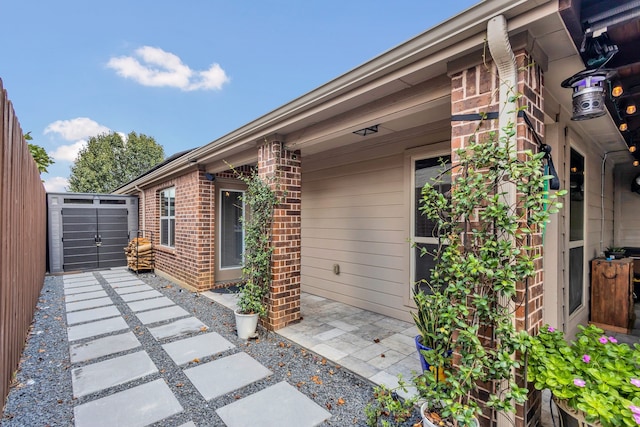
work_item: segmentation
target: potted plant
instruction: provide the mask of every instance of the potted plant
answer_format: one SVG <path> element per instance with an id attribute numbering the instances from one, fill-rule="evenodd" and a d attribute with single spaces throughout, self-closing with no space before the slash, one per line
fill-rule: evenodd
<path id="1" fill-rule="evenodd" d="M 258 318 L 267 314 L 266 300 L 271 282 L 272 232 L 271 228 L 274 208 L 278 201 L 276 194 L 271 189 L 268 182 L 260 178 L 254 170 L 249 176 L 235 172 L 238 177 L 248 186 L 242 198 L 247 211 L 243 218 L 245 235 L 244 240 L 243 268 L 242 270 L 244 283 L 240 288 L 237 304 L 238 308 L 235 312 L 236 324 L 238 336 L 242 339 L 249 339 L 256 334 Z"/>
<path id="2" fill-rule="evenodd" d="M 621 247 L 610 246 L 608 247 L 607 247 L 605 251 L 605 255 L 607 258 L 614 259 L 619 259 L 624 258 L 627 250 Z"/>
<path id="3" fill-rule="evenodd" d="M 436 296 L 445 302 L 436 306 L 439 326 L 449 333 L 449 343 L 435 351 L 423 352 L 429 364 L 443 369 L 444 377 L 425 372 L 413 378 L 411 384 L 418 392 L 418 398 L 405 401 L 409 405 L 421 401 L 426 402 L 421 411 L 424 418 L 437 418 L 437 425 L 470 426 L 479 424 L 477 418 L 484 410 L 491 419 L 501 412 L 513 413 L 516 404 L 526 401 L 528 391 L 516 381 L 517 370 L 522 367 L 527 331 L 517 331 L 514 322 L 514 312 L 525 303 L 517 286 L 537 274 L 536 263 L 540 256 L 530 237 L 540 235 L 551 213 L 557 212 L 561 204 L 556 199 L 567 191 L 550 194 L 545 190 L 545 183 L 552 177 L 544 175 L 543 154 L 527 150 L 514 154 L 515 125 L 511 122 L 500 135 L 489 133 L 480 140 L 470 139 L 464 149 L 456 150 L 449 172 L 452 176 L 451 192 L 443 194 L 437 178 L 422 189 L 421 212 L 436 225 L 441 241 L 429 284 L 441 293 Z M 374 426 L 395 403 L 390 399 L 394 395 L 382 387 L 376 391 L 377 399 L 369 409 L 369 423 Z M 505 186 L 511 186 L 518 195 L 516 201 L 505 197 Z M 419 310 L 414 320 L 425 324 Z"/>
<path id="4" fill-rule="evenodd" d="M 441 307 L 449 303 L 445 296 L 441 291 L 427 287 L 427 292 L 418 284 L 416 284 L 413 291 L 413 299 L 416 305 L 416 311 L 411 313 L 412 316 L 419 333 L 415 338 L 415 342 L 423 372 L 434 370 L 427 359 L 430 359 L 430 352 L 434 350 L 444 352 L 450 356 L 450 347 L 451 331 L 448 324 L 443 317 L 446 313 L 441 310 Z M 435 370 L 442 376 L 443 366 Z M 422 281 L 422 285 L 426 285 L 426 281 Z"/>
<path id="5" fill-rule="evenodd" d="M 591 324 L 587 327 L 579 326 L 580 330 L 573 341 L 567 342 L 563 333 L 545 324 L 537 336 L 529 339 L 528 362 L 528 379 L 539 390 L 547 388 L 551 391 L 554 400 L 565 414 L 593 426 L 629 426 L 640 425 L 640 345 L 636 344 L 632 348 L 625 344 L 618 343 L 614 337 L 606 335 L 603 330 Z"/>

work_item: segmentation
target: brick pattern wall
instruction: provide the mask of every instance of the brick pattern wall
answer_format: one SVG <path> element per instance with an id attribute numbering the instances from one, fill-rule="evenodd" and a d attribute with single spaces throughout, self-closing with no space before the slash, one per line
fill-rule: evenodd
<path id="1" fill-rule="evenodd" d="M 258 173 L 261 178 L 268 180 L 282 202 L 275 208 L 272 228 L 274 250 L 272 260 L 272 283 L 268 296 L 269 310 L 267 318 L 263 322 L 264 326 L 270 330 L 276 330 L 300 319 L 301 220 L 301 159 L 299 150 L 294 152 L 285 150 L 282 142 L 275 137 L 259 146 L 258 163 Z"/>
<path id="2" fill-rule="evenodd" d="M 214 286 L 215 258 L 214 244 L 215 220 L 215 182 L 208 181 L 204 176 L 204 171 L 196 170 L 144 190 L 144 205 L 142 209 L 145 216 L 145 229 L 152 232 L 155 260 L 155 268 L 171 276 L 195 290 L 201 291 L 210 289 Z M 175 248 L 160 246 L 160 191 L 175 186 Z"/>
<path id="3" fill-rule="evenodd" d="M 451 109 L 453 115 L 474 114 L 501 111 L 498 99 L 500 84 L 495 64 L 487 63 L 464 70 L 451 76 Z M 544 137 L 543 112 L 543 78 L 542 71 L 529 56 L 525 50 L 515 52 L 518 71 L 517 92 L 523 95 L 518 104 L 527 107 L 526 112 L 540 137 Z M 518 285 L 518 297 L 522 303 L 516 312 L 515 321 L 518 330 L 528 329 L 532 333 L 536 333 L 542 322 L 543 286 L 542 257 L 536 263 L 537 274 L 527 284 L 523 282 Z M 498 119 L 493 120 L 452 122 L 452 162 L 457 162 L 455 151 L 468 145 L 470 140 L 485 141 L 491 131 L 499 132 Z M 516 426 L 534 425 L 539 422 L 541 394 L 530 387 L 530 397 L 526 405 L 518 407 L 515 422 Z M 537 152 L 537 146 L 532 134 L 522 118 L 518 118 L 517 125 L 516 148 L 519 153 L 527 149 Z M 482 427 L 495 425 L 495 419 L 491 412 L 487 410 L 480 419 Z M 542 236 L 538 234 L 532 237 L 532 243 L 540 256 L 542 251 Z M 521 385 L 525 384 L 524 372 L 519 372 L 518 378 Z M 525 292 L 528 284 L 528 294 Z"/>

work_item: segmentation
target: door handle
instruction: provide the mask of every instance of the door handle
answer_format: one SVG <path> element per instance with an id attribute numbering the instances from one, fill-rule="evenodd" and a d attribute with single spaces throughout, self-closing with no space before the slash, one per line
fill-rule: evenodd
<path id="1" fill-rule="evenodd" d="M 102 243 L 101 239 L 101 235 L 95 235 L 94 238 L 95 242 L 97 247 L 100 247 Z"/>

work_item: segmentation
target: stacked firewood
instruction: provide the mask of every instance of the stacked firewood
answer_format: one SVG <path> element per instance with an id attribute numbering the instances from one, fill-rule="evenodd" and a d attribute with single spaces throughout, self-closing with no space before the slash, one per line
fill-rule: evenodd
<path id="1" fill-rule="evenodd" d="M 151 270 L 154 268 L 154 264 L 152 246 L 150 239 L 143 237 L 138 237 L 131 240 L 126 248 L 124 248 L 126 254 L 128 267 L 134 271 Z"/>

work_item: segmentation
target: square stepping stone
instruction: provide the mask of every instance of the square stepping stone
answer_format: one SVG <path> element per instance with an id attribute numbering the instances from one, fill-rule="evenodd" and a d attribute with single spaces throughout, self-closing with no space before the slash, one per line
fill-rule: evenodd
<path id="1" fill-rule="evenodd" d="M 176 305 L 168 307 L 144 312 L 140 313 L 136 313 L 136 315 L 141 322 L 146 325 L 172 319 L 187 316 L 191 314 L 181 307 Z"/>
<path id="2" fill-rule="evenodd" d="M 154 373 L 159 372 L 152 360 L 144 350 L 134 353 L 110 359 L 82 367 L 78 368 L 72 370 L 72 385 L 74 397 L 80 397 L 141 378 Z"/>
<path id="3" fill-rule="evenodd" d="M 195 317 L 190 317 L 173 322 L 165 325 L 149 328 L 149 332 L 158 340 L 177 337 L 185 335 L 189 335 L 195 333 L 200 332 L 207 329 L 206 325 L 205 325 Z"/>
<path id="4" fill-rule="evenodd" d="M 101 338 L 81 344 L 70 345 L 70 359 L 72 363 L 76 363 L 98 358 L 139 347 L 141 345 L 133 332 L 130 331 L 123 334 L 109 336 Z"/>
<path id="5" fill-rule="evenodd" d="M 69 289 L 96 285 L 100 283 L 95 279 L 85 279 L 81 281 L 68 282 L 64 282 L 64 289 Z"/>
<path id="6" fill-rule="evenodd" d="M 243 387 L 254 382 L 273 374 L 272 372 L 246 353 L 242 352 L 229 356 L 191 368 L 183 370 L 185 374 L 205 399 L 210 400 Z M 276 394 L 269 398 L 269 405 L 280 406 L 280 396 Z M 262 425 L 262 416 L 255 418 L 245 417 L 243 422 L 255 423 L 258 419 Z"/>
<path id="7" fill-rule="evenodd" d="M 189 421 L 189 422 L 183 424 L 178 427 L 196 427 L 195 423 L 193 421 Z"/>
<path id="8" fill-rule="evenodd" d="M 227 427 L 235 427 L 246 426 L 256 421 L 262 427 L 315 427 L 331 417 L 330 413 L 286 382 L 280 382 L 263 390 L 236 401 L 217 410 L 216 411 Z"/>
<path id="9" fill-rule="evenodd" d="M 138 312 L 152 309 L 157 308 L 175 305 L 173 301 L 165 297 L 162 297 L 149 300 L 137 301 L 128 303 L 129 308 L 134 312 Z"/>
<path id="10" fill-rule="evenodd" d="M 119 274 L 105 275 L 103 273 L 102 277 L 106 280 L 109 281 L 113 281 L 134 280 L 138 280 L 138 278 L 130 274 L 126 273 L 117 273 Z"/>
<path id="11" fill-rule="evenodd" d="M 121 298 L 126 302 L 136 301 L 145 299 L 149 299 L 163 296 L 161 293 L 155 290 L 149 290 L 151 291 L 146 291 L 122 295 Z"/>
<path id="12" fill-rule="evenodd" d="M 69 303 L 66 304 L 66 312 L 69 312 L 93 308 L 110 305 L 113 305 L 113 301 L 108 297 L 104 297 L 106 298 L 101 298 L 88 300 Z"/>
<path id="13" fill-rule="evenodd" d="M 103 289 L 102 285 L 96 284 L 97 285 L 92 285 L 80 287 L 66 288 L 65 287 L 64 294 L 65 296 L 96 291 L 103 290 Z"/>
<path id="14" fill-rule="evenodd" d="M 63 278 L 63 282 L 80 280 L 89 278 L 94 279 L 96 279 L 95 278 L 94 274 L 90 272 L 85 272 L 87 273 L 74 274 L 64 275 Z"/>
<path id="15" fill-rule="evenodd" d="M 117 281 L 112 279 L 108 281 L 108 284 L 114 289 L 134 286 L 145 285 L 145 282 L 135 279 L 128 279 L 124 280 L 117 280 Z"/>
<path id="16" fill-rule="evenodd" d="M 133 274 L 126 269 L 121 269 L 123 270 L 116 270 L 102 271 L 98 273 L 102 275 L 103 276 L 108 276 L 127 275 L 132 276 Z"/>
<path id="17" fill-rule="evenodd" d="M 114 306 L 106 306 L 93 309 L 86 310 L 68 313 L 67 316 L 67 324 L 72 325 L 85 322 L 103 319 L 119 316 L 120 314 L 119 310 Z"/>
<path id="18" fill-rule="evenodd" d="M 130 328 L 122 317 L 110 318 L 112 319 L 101 320 L 89 323 L 73 326 L 67 328 L 68 336 L 69 341 L 74 341 L 95 336 L 106 334 Z"/>
<path id="19" fill-rule="evenodd" d="M 121 288 L 114 288 L 116 293 L 120 294 L 118 295 L 123 295 L 131 293 L 147 291 L 153 290 L 154 289 L 150 286 L 146 285 L 138 285 L 140 286 L 136 286 Z"/>
<path id="20" fill-rule="evenodd" d="M 189 362 L 197 358 L 201 358 L 217 354 L 235 347 L 235 346 L 216 332 L 212 332 L 206 334 L 200 335 L 166 344 L 162 346 L 176 364 L 181 365 Z"/>
<path id="21" fill-rule="evenodd" d="M 65 301 L 69 303 L 72 302 L 82 301 L 91 299 L 107 297 L 107 293 L 103 290 L 91 292 L 77 294 L 73 295 L 65 296 Z"/>
<path id="22" fill-rule="evenodd" d="M 160 379 L 107 396 L 75 407 L 74 411 L 75 427 L 133 427 L 149 425 L 183 411 L 182 407 L 164 380 Z"/>

